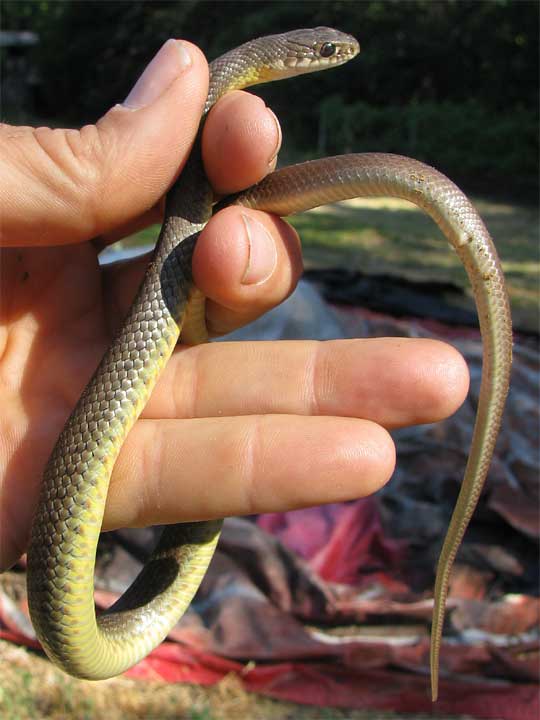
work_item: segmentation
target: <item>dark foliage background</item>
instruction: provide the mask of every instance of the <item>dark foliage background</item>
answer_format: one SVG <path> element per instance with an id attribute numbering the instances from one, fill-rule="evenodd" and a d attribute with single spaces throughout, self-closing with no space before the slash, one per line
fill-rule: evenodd
<path id="1" fill-rule="evenodd" d="M 363 52 L 358 60 L 336 71 L 267 86 L 260 92 L 277 113 L 284 127 L 286 160 L 347 151 L 390 151 L 411 155 L 435 165 L 470 190 L 531 201 L 538 191 L 538 50 L 539 4 L 534 0 L 394 0 L 287 2 L 180 0 L 83 1 L 2 0 L 2 28 L 9 30 L 31 30 L 39 34 L 40 42 L 29 52 L 40 77 L 32 111 L 51 124 L 81 124 L 95 119 L 114 103 L 122 100 L 139 73 L 165 39 L 171 36 L 188 38 L 203 47 L 209 59 L 252 37 L 304 26 L 329 25 L 351 32 L 359 38 Z M 3 119 L 11 119 L 13 110 L 4 106 Z"/>

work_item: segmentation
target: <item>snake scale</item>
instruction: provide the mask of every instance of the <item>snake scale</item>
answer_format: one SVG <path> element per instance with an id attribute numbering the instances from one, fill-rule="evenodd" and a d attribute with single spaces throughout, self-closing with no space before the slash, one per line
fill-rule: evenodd
<path id="1" fill-rule="evenodd" d="M 69 674 L 88 679 L 102 679 L 118 674 L 136 663 L 161 641 L 187 608 L 208 566 L 218 539 L 222 522 L 214 520 L 168 526 L 137 579 L 113 606 L 96 617 L 93 595 L 95 555 L 112 468 L 125 438 L 146 403 L 159 376 L 178 341 L 190 302 L 196 295 L 191 276 L 191 257 L 196 238 L 212 214 L 214 197 L 201 165 L 200 132 L 184 170 L 167 196 L 164 224 L 145 277 L 122 327 L 70 415 L 46 466 L 28 553 L 28 594 L 31 617 L 38 637 L 50 658 Z M 234 203 L 283 215 L 348 198 L 363 196 L 396 196 L 414 202 L 434 219 L 460 258 L 470 278 L 477 307 L 484 347 L 482 383 L 471 449 L 462 486 L 440 556 L 436 577 L 431 650 L 432 698 L 437 698 L 439 654 L 450 570 L 483 485 L 495 445 L 509 383 L 512 338 L 510 312 L 503 275 L 494 245 L 484 224 L 464 194 L 441 173 L 415 160 L 388 154 L 360 154 L 327 158 L 278 170 L 247 191 L 223 202 L 218 206 Z M 212 63 L 209 92 L 203 116 L 223 94 L 230 90 L 342 64 L 360 52 L 355 38 L 330 28 L 315 28 L 259 38 L 230 51 Z M 193 342 L 207 338 L 196 315 L 187 336 Z"/>

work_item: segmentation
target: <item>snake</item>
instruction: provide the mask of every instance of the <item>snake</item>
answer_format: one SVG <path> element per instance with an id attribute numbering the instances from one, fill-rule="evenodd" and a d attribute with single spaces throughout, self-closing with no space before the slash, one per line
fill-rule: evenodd
<path id="1" fill-rule="evenodd" d="M 143 409 L 178 340 L 195 343 L 207 340 L 201 296 L 192 279 L 191 258 L 197 237 L 213 213 L 226 205 L 235 204 L 284 216 L 348 198 L 389 195 L 411 201 L 435 220 L 468 273 L 478 313 L 483 346 L 482 378 L 476 418 L 465 474 L 438 561 L 435 581 L 430 662 L 433 701 L 438 695 L 439 658 L 451 568 L 483 487 L 494 450 L 510 380 L 512 333 L 509 303 L 501 265 L 491 237 L 477 211 L 461 190 L 437 170 L 411 158 L 383 153 L 351 154 L 311 161 L 277 170 L 244 192 L 216 202 L 202 165 L 200 130 L 185 166 L 166 196 L 164 219 L 157 243 L 139 289 L 123 323 L 69 416 L 46 464 L 27 552 L 27 582 L 29 609 L 36 635 L 49 658 L 67 673 L 80 678 L 96 680 L 112 677 L 130 668 L 160 643 L 187 609 L 207 569 L 220 534 L 223 521 L 214 519 L 168 525 L 130 588 L 109 608 L 97 614 L 94 601 L 95 556 L 112 469 L 124 440 Z M 320 27 L 255 38 L 210 63 L 210 85 L 201 123 L 220 96 L 235 89 L 341 65 L 359 54 L 359 42 L 352 36 L 330 28 Z"/>

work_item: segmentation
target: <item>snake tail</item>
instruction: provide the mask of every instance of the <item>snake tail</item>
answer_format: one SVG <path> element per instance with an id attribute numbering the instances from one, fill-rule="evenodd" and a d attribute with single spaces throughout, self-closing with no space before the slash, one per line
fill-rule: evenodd
<path id="1" fill-rule="evenodd" d="M 413 159 L 390 154 L 369 153 L 347 155 L 312 161 L 279 170 L 246 192 L 232 198 L 231 202 L 284 216 L 304 211 L 325 204 L 358 197 L 389 196 L 408 200 L 426 212 L 437 224 L 463 264 L 471 283 L 476 304 L 483 343 L 483 362 L 481 387 L 471 447 L 463 481 L 438 562 L 435 584 L 430 657 L 433 702 L 438 696 L 439 659 L 447 595 L 453 562 L 481 493 L 492 458 L 509 387 L 512 356 L 512 329 L 509 302 L 499 258 L 489 233 L 478 213 L 468 199 L 458 187 L 437 170 Z"/>

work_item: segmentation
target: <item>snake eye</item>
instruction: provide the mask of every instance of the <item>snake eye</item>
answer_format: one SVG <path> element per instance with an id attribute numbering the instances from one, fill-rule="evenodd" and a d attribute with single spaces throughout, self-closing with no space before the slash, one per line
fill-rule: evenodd
<path id="1" fill-rule="evenodd" d="M 330 57 L 335 54 L 336 50 L 336 46 L 332 43 L 330 42 L 327 42 L 323 43 L 320 50 L 320 55 L 325 58 L 326 58 Z"/>

